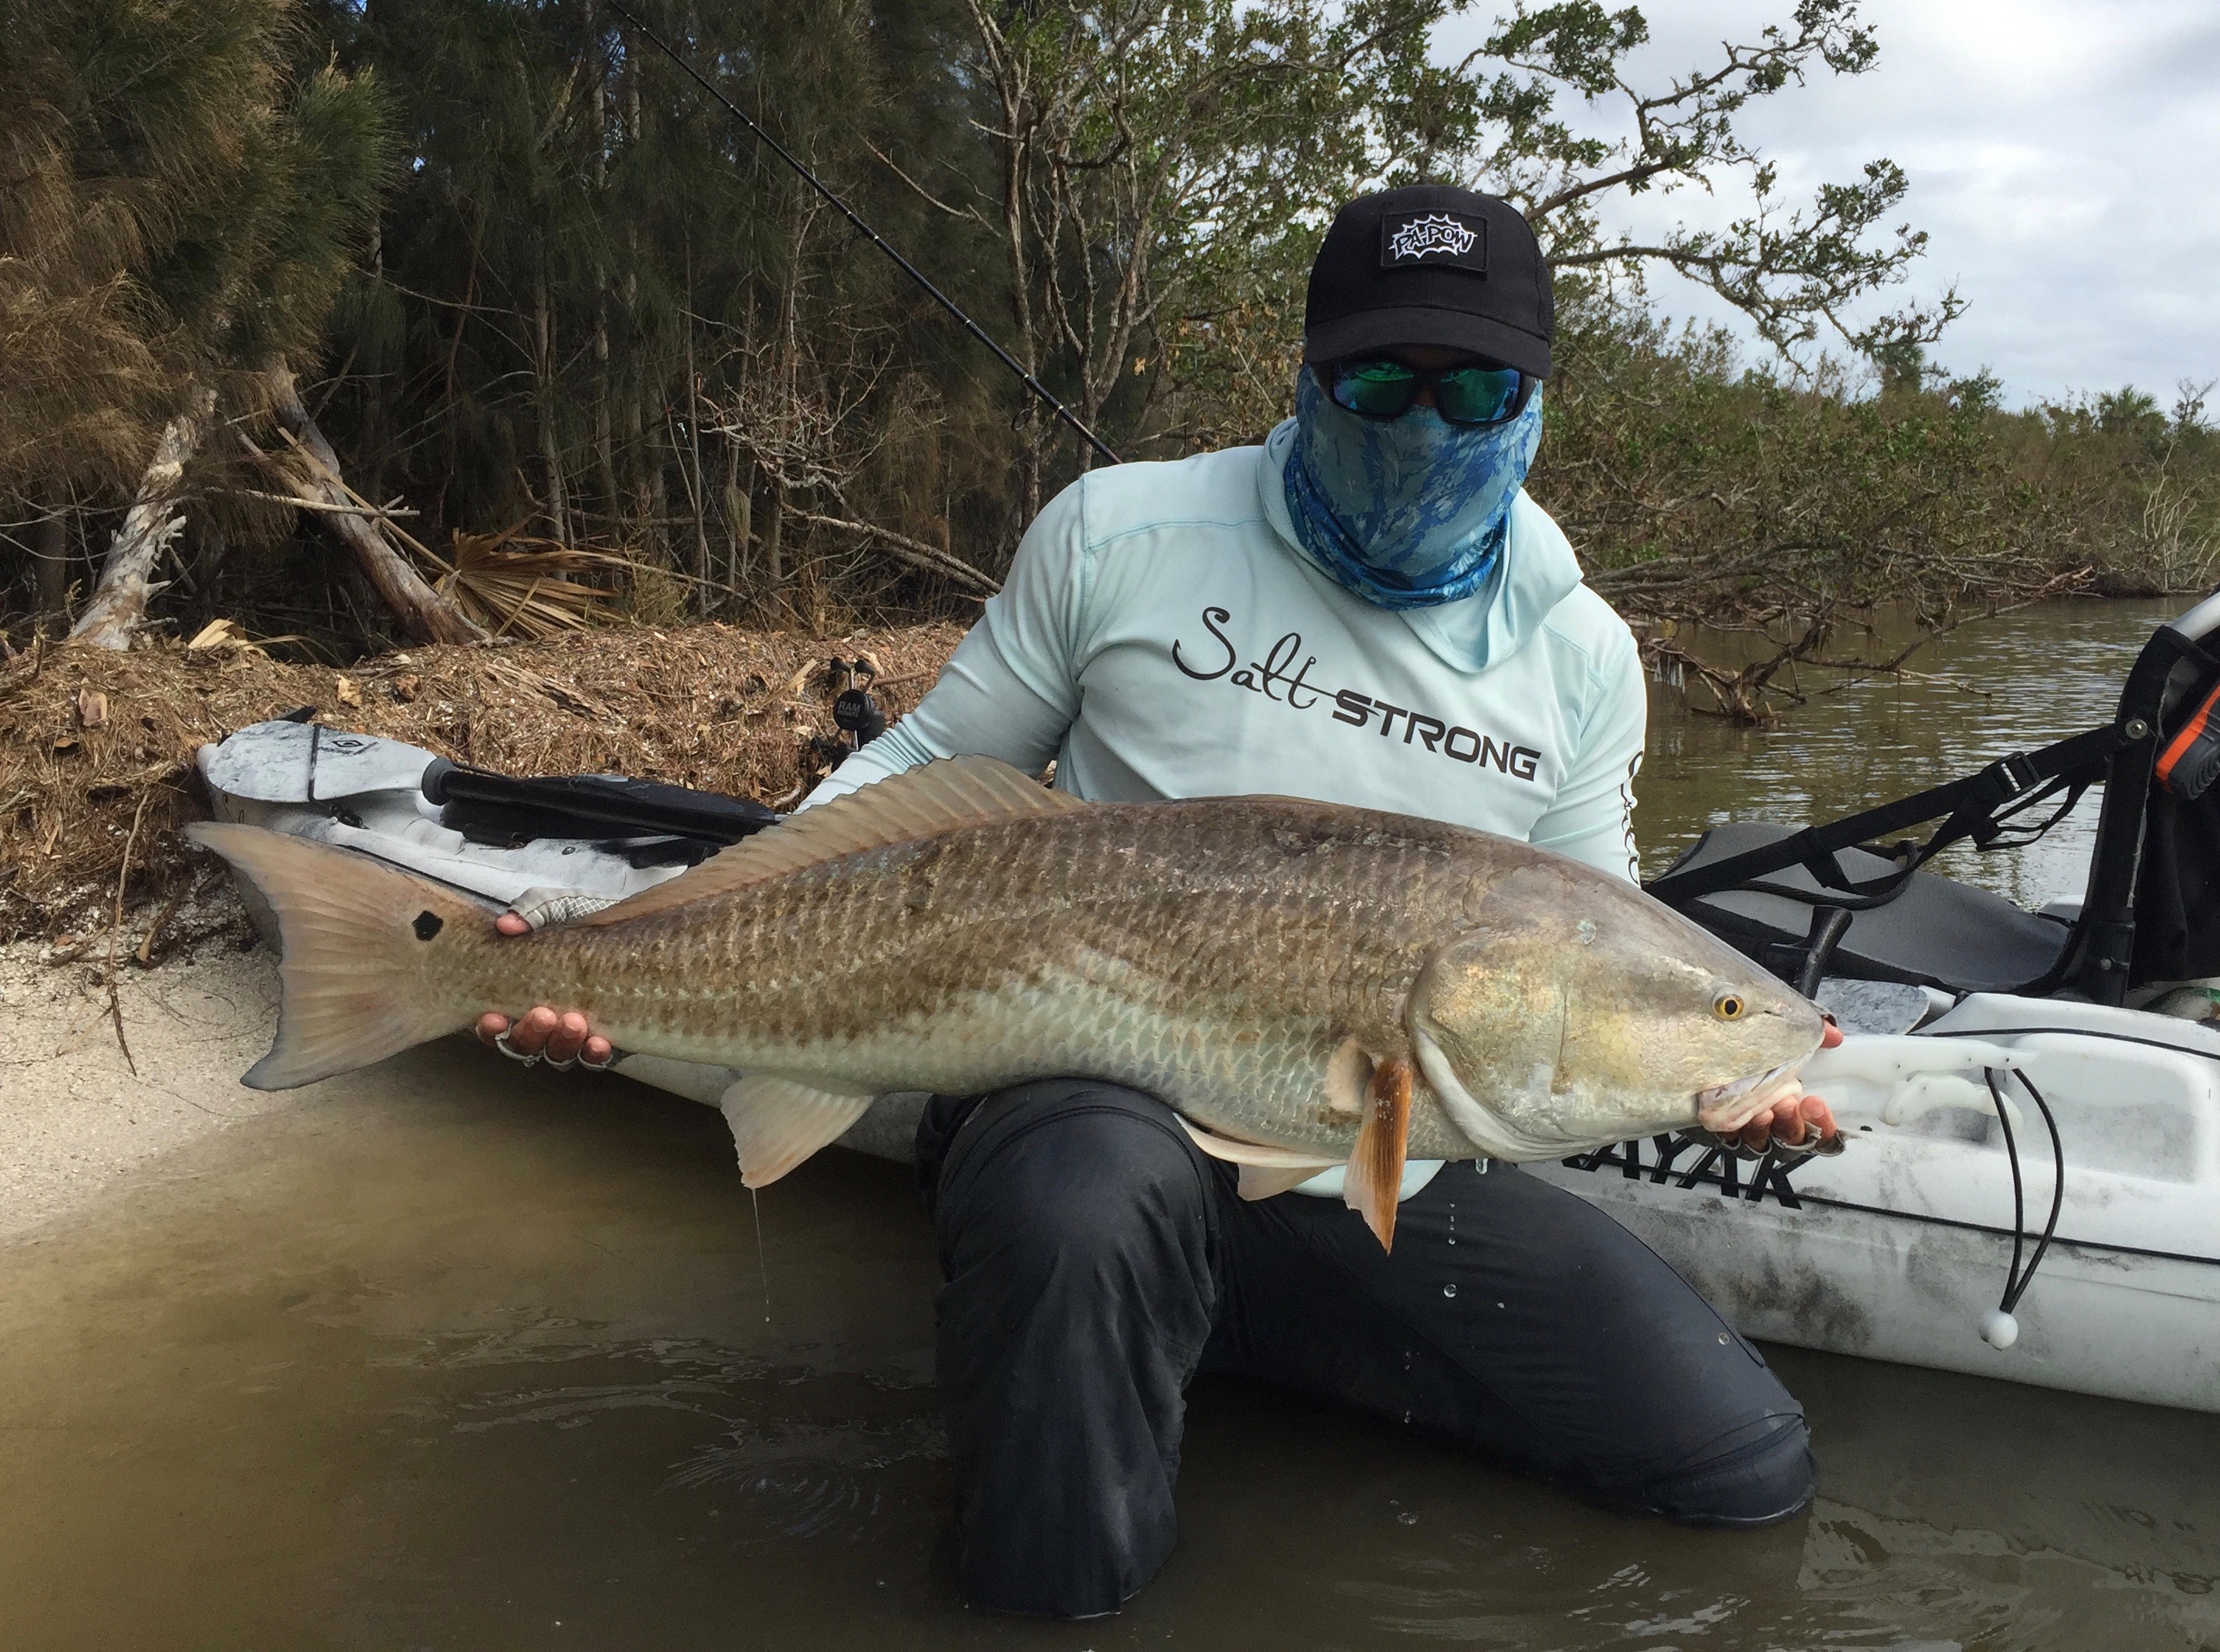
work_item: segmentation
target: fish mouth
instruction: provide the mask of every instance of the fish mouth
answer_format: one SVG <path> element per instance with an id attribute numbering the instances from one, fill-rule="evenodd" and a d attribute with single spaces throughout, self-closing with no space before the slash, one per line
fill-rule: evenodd
<path id="1" fill-rule="evenodd" d="M 1768 1111 L 1778 1101 L 1800 1093 L 1799 1061 L 1781 1063 L 1767 1071 L 1697 1091 L 1693 1098 L 1699 1125 L 1722 1134 L 1738 1131 L 1762 1112 Z"/>

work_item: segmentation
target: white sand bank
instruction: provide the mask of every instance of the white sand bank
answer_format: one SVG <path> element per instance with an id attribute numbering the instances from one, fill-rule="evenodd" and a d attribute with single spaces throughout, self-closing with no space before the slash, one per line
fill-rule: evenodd
<path id="1" fill-rule="evenodd" d="M 118 997 L 135 1075 L 120 1050 L 109 1012 L 103 958 L 48 967 L 43 945 L 24 944 L 0 949 L 0 1240 L 13 1239 L 66 1215 L 123 1176 L 169 1150 L 219 1132 L 230 1125 L 294 1107 L 301 1092 L 261 1093 L 243 1088 L 239 1075 L 268 1048 L 277 1015 L 275 959 L 265 948 L 244 953 L 219 940 L 148 971 L 126 965 L 118 971 Z"/>

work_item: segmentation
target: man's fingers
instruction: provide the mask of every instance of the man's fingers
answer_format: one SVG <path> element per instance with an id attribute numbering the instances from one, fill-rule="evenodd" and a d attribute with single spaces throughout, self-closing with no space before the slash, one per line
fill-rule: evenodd
<path id="1" fill-rule="evenodd" d="M 509 1033 L 509 1045 L 512 1050 L 527 1056 L 541 1054 L 559 1022 L 556 1012 L 546 1006 L 538 1006 L 515 1022 Z"/>
<path id="2" fill-rule="evenodd" d="M 1802 1122 L 1815 1132 L 1821 1140 L 1830 1139 L 1839 1133 L 1839 1127 L 1829 1105 L 1818 1096 L 1805 1095 L 1799 1105 Z"/>
<path id="3" fill-rule="evenodd" d="M 1775 1104 L 1771 1112 L 1770 1128 L 1773 1138 L 1787 1146 L 1801 1146 L 1805 1136 L 1805 1125 L 1799 1109 L 1799 1100 L 1792 1097 Z"/>
<path id="4" fill-rule="evenodd" d="M 496 931 L 502 935 L 512 937 L 521 936 L 531 932 L 532 926 L 527 920 L 514 911 L 506 911 L 498 915 L 496 920 Z"/>
<path id="5" fill-rule="evenodd" d="M 560 1015 L 546 1042 L 544 1050 L 548 1060 L 558 1063 L 571 1060 L 577 1056 L 588 1036 L 588 1024 L 583 1014 L 573 1012 Z"/>
<path id="6" fill-rule="evenodd" d="M 486 1012 L 473 1024 L 476 1035 L 482 1042 L 492 1046 L 507 1032 L 508 1050 L 521 1056 L 539 1056 L 558 1064 L 577 1059 L 590 1068 L 605 1068 L 614 1060 L 616 1052 L 608 1038 L 590 1033 L 587 1017 L 576 1011 L 559 1014 L 550 1007 L 539 1005 L 514 1022 L 500 1012 Z"/>

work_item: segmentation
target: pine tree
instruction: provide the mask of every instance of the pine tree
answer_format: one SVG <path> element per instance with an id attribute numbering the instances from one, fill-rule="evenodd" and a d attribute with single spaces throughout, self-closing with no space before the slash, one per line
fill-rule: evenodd
<path id="1" fill-rule="evenodd" d="M 63 7 L 0 0 L 0 100 L 23 115 L 3 138 L 9 165 L 0 203 L 0 496 L 28 500 L 49 516 L 62 502 L 134 483 L 135 497 L 76 634 L 120 647 L 142 616 L 156 558 L 181 524 L 185 472 L 219 421 L 254 417 L 285 393 L 288 364 L 317 357 L 337 288 L 374 219 L 389 171 L 390 119 L 374 76 L 320 65 L 296 0 L 100 0 Z"/>

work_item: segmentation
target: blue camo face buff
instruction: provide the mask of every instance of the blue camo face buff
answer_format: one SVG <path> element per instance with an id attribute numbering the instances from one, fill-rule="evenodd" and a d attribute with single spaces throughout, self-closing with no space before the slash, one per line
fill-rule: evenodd
<path id="1" fill-rule="evenodd" d="M 1541 393 L 1537 386 L 1522 413 L 1504 425 L 1452 426 L 1431 408 L 1415 405 L 1394 421 L 1366 418 L 1337 404 L 1306 366 L 1298 372 L 1295 439 L 1282 474 L 1287 505 L 1304 546 L 1327 573 L 1371 603 L 1391 609 L 1436 606 L 1470 595 L 1489 577 L 1506 534 L 1509 508 L 1524 481 L 1541 434 Z"/>

